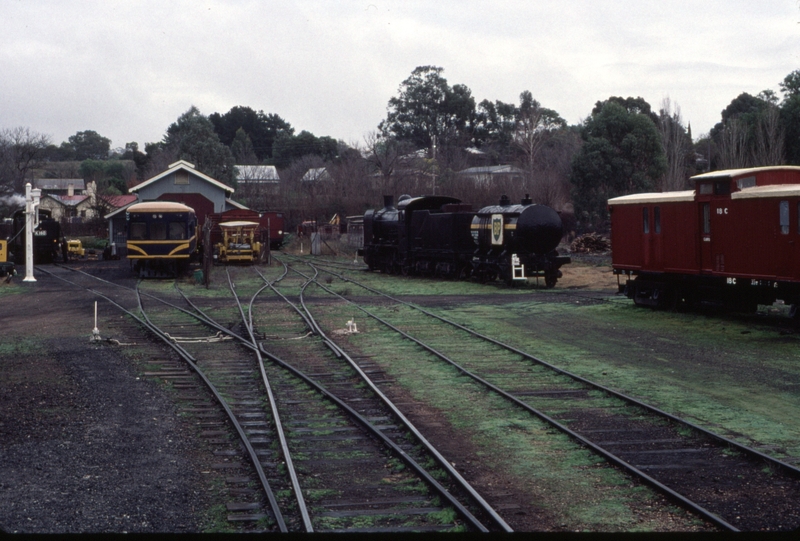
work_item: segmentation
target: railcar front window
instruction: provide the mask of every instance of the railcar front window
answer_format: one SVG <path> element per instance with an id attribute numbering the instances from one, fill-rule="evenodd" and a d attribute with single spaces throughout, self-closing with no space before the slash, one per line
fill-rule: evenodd
<path id="1" fill-rule="evenodd" d="M 660 234 L 661 232 L 660 211 L 660 207 L 656 206 L 655 208 L 654 206 L 654 219 L 653 217 L 654 225 L 654 230 L 656 234 Z"/>
<path id="2" fill-rule="evenodd" d="M 789 205 L 789 201 L 780 201 L 779 206 L 780 224 L 781 230 L 781 234 L 788 235 L 790 227 Z"/>
<path id="3" fill-rule="evenodd" d="M 182 240 L 186 238 L 185 231 L 185 224 L 182 222 L 169 222 L 169 240 Z"/>
<path id="4" fill-rule="evenodd" d="M 167 240 L 166 232 L 167 234 L 167 224 L 163 222 L 151 222 L 151 233 L 150 240 Z"/>
<path id="5" fill-rule="evenodd" d="M 147 228 L 146 223 L 142 222 L 131 222 L 129 227 L 129 231 L 128 238 L 131 240 L 144 240 L 146 236 L 146 232 Z"/>
<path id="6" fill-rule="evenodd" d="M 643 211 L 643 233 L 648 235 L 649 231 L 649 217 L 648 208 L 646 207 L 642 209 Z"/>

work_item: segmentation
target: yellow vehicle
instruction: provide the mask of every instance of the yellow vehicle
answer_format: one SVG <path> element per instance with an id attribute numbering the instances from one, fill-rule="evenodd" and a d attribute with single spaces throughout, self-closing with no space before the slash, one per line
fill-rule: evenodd
<path id="1" fill-rule="evenodd" d="M 68 240 L 67 245 L 68 253 L 70 258 L 81 258 L 85 256 L 85 251 L 80 240 Z"/>
<path id="2" fill-rule="evenodd" d="M 0 240 L 0 277 L 4 277 L 6 276 L 10 277 L 16 274 L 14 262 L 8 260 L 8 242 L 5 240 Z"/>
<path id="3" fill-rule="evenodd" d="M 245 263 L 252 263 L 258 261 L 262 256 L 262 245 L 257 239 L 260 226 L 257 222 L 243 221 L 233 221 L 219 224 L 223 238 L 222 242 L 215 246 L 215 258 L 217 263 L 230 263 L 234 262 Z"/>

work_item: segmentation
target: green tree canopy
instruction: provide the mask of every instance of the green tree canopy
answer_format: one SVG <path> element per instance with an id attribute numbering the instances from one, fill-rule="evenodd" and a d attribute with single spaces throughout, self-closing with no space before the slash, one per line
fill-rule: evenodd
<path id="1" fill-rule="evenodd" d="M 442 76 L 443 68 L 432 66 L 420 66 L 415 69 L 409 78 L 402 82 L 398 90 L 399 95 L 389 100 L 387 118 L 380 123 L 379 129 L 401 141 L 409 141 L 418 149 L 431 147 L 435 138 L 438 145 L 445 146 L 458 142 L 465 142 L 471 139 L 475 113 L 475 101 L 469 88 L 463 85 L 449 86 L 446 79 Z"/>
<path id="2" fill-rule="evenodd" d="M 108 159 L 109 155 L 111 140 L 103 136 L 92 130 L 87 130 L 79 132 L 68 138 L 68 144 L 72 151 L 72 160 L 82 161 L 87 159 L 100 160 Z"/>
<path id="3" fill-rule="evenodd" d="M 649 105 L 640 98 L 628 103 L 636 103 L 635 107 L 630 108 L 620 102 L 620 98 L 613 98 L 604 102 L 599 102 L 582 127 L 581 134 L 584 144 L 573 160 L 571 178 L 576 216 L 582 227 L 602 228 L 607 218 L 607 199 L 621 195 L 652 190 L 666 170 L 666 161 L 658 130 L 652 119 Z"/>
<path id="4" fill-rule="evenodd" d="M 305 130 L 295 136 L 287 134 L 280 135 L 273 144 L 273 154 L 272 163 L 279 168 L 288 167 L 292 162 L 306 156 L 317 156 L 326 161 L 333 161 L 338 155 L 339 145 L 336 140 L 327 136 L 317 137 Z"/>
<path id="5" fill-rule="evenodd" d="M 226 114 L 212 113 L 209 118 L 222 143 L 231 148 L 237 136 L 237 132 L 240 128 L 250 140 L 252 144 L 252 150 L 259 162 L 263 162 L 272 158 L 273 144 L 279 136 L 294 134 L 294 128 L 277 114 L 266 114 L 262 111 L 257 112 L 250 107 L 242 106 L 234 106 Z"/>
<path id="6" fill-rule="evenodd" d="M 230 186 L 235 187 L 234 159 L 230 149 L 220 141 L 210 120 L 201 114 L 197 107 L 193 106 L 178 118 L 176 122 L 170 125 L 163 140 L 163 150 L 168 151 L 174 151 L 179 159 L 183 159 L 192 163 L 202 172 Z M 146 146 L 150 155 L 150 148 L 156 148 Z"/>

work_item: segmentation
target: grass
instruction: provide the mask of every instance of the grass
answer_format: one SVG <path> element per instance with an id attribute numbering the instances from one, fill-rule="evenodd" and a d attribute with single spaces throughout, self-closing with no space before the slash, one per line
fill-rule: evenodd
<path id="1" fill-rule="evenodd" d="M 43 351 L 44 347 L 41 340 L 32 338 L 11 338 L 0 343 L 0 357 L 10 356 L 28 355 Z"/>
<path id="2" fill-rule="evenodd" d="M 385 361 L 381 364 L 415 399 L 437 408 L 448 420 L 454 429 L 466 436 L 476 447 L 476 453 L 484 458 L 493 469 L 506 472 L 528 485 L 532 502 L 543 503 L 553 512 L 564 518 L 571 528 L 587 528 L 595 530 L 613 530 L 640 527 L 648 530 L 648 521 L 643 523 L 628 504 L 640 501 L 640 492 L 631 491 L 629 479 L 605 465 L 600 459 L 521 410 L 459 375 L 455 368 L 433 360 L 421 353 L 407 354 L 406 350 L 414 350 L 408 343 L 390 334 L 374 332 L 368 335 L 355 335 L 350 338 L 362 351 Z M 598 469 L 603 475 L 595 475 Z"/>

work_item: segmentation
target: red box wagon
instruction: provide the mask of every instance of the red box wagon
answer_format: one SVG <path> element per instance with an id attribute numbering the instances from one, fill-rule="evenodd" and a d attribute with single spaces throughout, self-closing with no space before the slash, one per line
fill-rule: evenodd
<path id="1" fill-rule="evenodd" d="M 775 166 L 717 171 L 694 176 L 695 190 L 661 193 L 635 194 L 609 199 L 608 206 L 611 218 L 612 262 L 614 273 L 626 279 L 618 287 L 637 304 L 664 307 L 710 302 L 723 304 L 738 310 L 755 311 L 758 304 L 771 304 L 779 299 L 791 305 L 793 316 L 800 301 L 800 166 Z"/>

